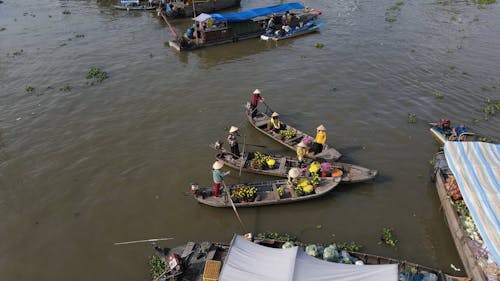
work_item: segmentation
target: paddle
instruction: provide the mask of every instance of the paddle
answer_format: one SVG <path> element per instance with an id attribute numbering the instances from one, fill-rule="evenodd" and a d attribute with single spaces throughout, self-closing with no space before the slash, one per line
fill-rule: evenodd
<path id="1" fill-rule="evenodd" d="M 246 136 L 244 134 L 244 139 L 243 146 L 242 155 L 245 155 L 246 140 Z M 239 169 L 239 177 L 241 177 L 242 167 L 244 166 L 245 162 L 246 161 L 240 161 L 242 162 Z"/>
<path id="2" fill-rule="evenodd" d="M 225 184 L 225 183 L 223 180 L 222 183 L 224 187 L 226 194 L 228 197 L 231 203 L 231 205 L 240 224 L 244 233 L 247 233 L 246 229 L 237 211 L 236 206 L 235 206 L 233 201 L 230 196 L 229 190 Z"/>

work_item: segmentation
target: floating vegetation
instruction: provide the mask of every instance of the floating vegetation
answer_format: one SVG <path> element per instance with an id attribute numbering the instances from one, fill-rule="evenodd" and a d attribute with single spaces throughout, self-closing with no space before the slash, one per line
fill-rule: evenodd
<path id="1" fill-rule="evenodd" d="M 332 87 L 331 86 L 330 91 L 337 91 L 337 88 L 336 87 Z"/>
<path id="2" fill-rule="evenodd" d="M 319 49 L 322 49 L 324 46 L 324 44 L 319 42 L 315 44 L 315 47 Z"/>
<path id="3" fill-rule="evenodd" d="M 412 124 L 416 123 L 417 119 L 417 118 L 416 114 L 410 113 L 408 115 L 408 123 Z"/>
<path id="4" fill-rule="evenodd" d="M 35 89 L 33 86 L 29 85 L 28 84 L 25 88 L 25 91 L 28 93 L 33 93 Z"/>
<path id="5" fill-rule="evenodd" d="M 4 27 L 0 27 L 0 31 L 3 31 L 7 29 Z"/>
<path id="6" fill-rule="evenodd" d="M 456 69 L 456 65 L 452 65 L 449 67 L 451 70 L 455 70 Z"/>
<path id="7" fill-rule="evenodd" d="M 59 88 L 59 91 L 61 91 L 65 92 L 70 91 L 72 87 L 68 84 L 64 85 Z"/>
<path id="8" fill-rule="evenodd" d="M 21 50 L 16 51 L 13 53 L 11 54 L 14 56 L 18 56 L 23 54 L 24 53 L 23 49 L 19 49 Z"/>
<path id="9" fill-rule="evenodd" d="M 474 117 L 471 121 L 471 123 L 476 124 L 480 121 L 479 120 L 475 118 Z"/>
<path id="10" fill-rule="evenodd" d="M 481 86 L 481 90 L 484 91 L 488 91 L 491 89 L 487 86 Z"/>
<path id="11" fill-rule="evenodd" d="M 433 168 L 435 164 L 435 159 L 431 159 L 429 162 L 429 163 Z"/>
<path id="12" fill-rule="evenodd" d="M 401 6 L 405 4 L 404 3 L 403 1 L 398 1 L 400 2 L 395 3 L 395 5 L 391 6 L 387 9 L 385 20 L 386 21 L 390 23 L 397 21 L 397 16 L 399 13 L 401 9 Z"/>
<path id="13" fill-rule="evenodd" d="M 101 70 L 100 68 L 96 67 L 91 67 L 91 69 L 87 72 L 86 77 L 87 79 L 91 79 L 94 81 L 101 82 L 108 77 L 107 73 Z"/>
<path id="14" fill-rule="evenodd" d="M 75 38 L 83 38 L 86 36 L 83 34 L 77 34 L 76 33 Z"/>
<path id="15" fill-rule="evenodd" d="M 396 16 L 392 15 L 386 15 L 385 19 L 386 21 L 391 23 L 397 21 L 397 20 Z"/>
<path id="16" fill-rule="evenodd" d="M 169 41 L 164 41 L 164 46 L 167 47 L 169 46 Z"/>
<path id="17" fill-rule="evenodd" d="M 257 238 L 262 239 L 270 239 L 282 241 L 296 241 L 297 239 L 297 237 L 285 233 L 281 233 L 275 232 L 265 231 L 267 232 L 261 232 L 256 235 Z"/>
<path id="18" fill-rule="evenodd" d="M 151 58 L 155 57 L 154 56 L 153 53 L 150 53 L 149 56 Z"/>
<path id="19" fill-rule="evenodd" d="M 66 9 L 66 10 L 63 11 L 62 14 L 67 15 L 71 14 L 71 12 L 70 11 Z"/>
<path id="20" fill-rule="evenodd" d="M 391 246 L 396 246 L 397 242 L 398 241 L 394 238 L 393 229 L 391 228 L 385 228 L 385 226 L 382 230 L 382 234 L 381 239 L 384 244 Z"/>
<path id="21" fill-rule="evenodd" d="M 486 101 L 486 106 L 484 107 L 482 111 L 486 114 L 485 119 L 487 120 L 489 116 L 492 116 L 500 112 L 500 101 L 494 101 L 489 98 L 486 98 L 485 103 Z"/>
<path id="22" fill-rule="evenodd" d="M 468 72 L 464 70 L 462 71 L 462 75 L 468 75 Z"/>
<path id="23" fill-rule="evenodd" d="M 444 94 L 439 92 L 437 93 L 434 94 L 434 95 L 436 99 L 443 99 L 444 98 Z"/>

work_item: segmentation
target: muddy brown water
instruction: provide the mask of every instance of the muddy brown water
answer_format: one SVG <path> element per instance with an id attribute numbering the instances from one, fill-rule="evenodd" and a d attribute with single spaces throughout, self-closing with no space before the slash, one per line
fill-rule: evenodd
<path id="1" fill-rule="evenodd" d="M 277 43 L 252 40 L 180 54 L 163 45 L 171 36 L 167 28 L 153 13 L 113 11 L 110 1 L 5 0 L 0 5 L 0 178 L 0 275 L 2 280 L 147 280 L 149 276 L 148 257 L 152 252 L 150 245 L 113 246 L 114 242 L 162 237 L 175 237 L 163 245 L 172 246 L 191 240 L 229 241 L 241 229 L 231 210 L 202 206 L 184 194 L 192 181 L 209 186 L 214 152 L 207 144 L 225 137 L 230 125 L 239 126 L 248 143 L 266 145 L 259 151 L 290 152 L 253 130 L 244 118 L 244 104 L 256 87 L 260 89 L 268 104 L 281 113 L 283 120 L 310 134 L 321 123 L 328 128 L 328 141 L 345 155 L 342 161 L 378 169 L 380 175 L 374 182 L 342 186 L 324 198 L 305 203 L 239 210 L 246 227 L 255 232 L 270 230 L 297 235 L 304 241 L 327 243 L 331 241 L 355 241 L 364 245 L 366 252 L 412 261 L 454 273 L 449 264 L 462 266 L 439 208 L 439 202 L 430 177 L 430 160 L 439 147 L 428 132 L 427 123 L 444 117 L 472 126 L 472 119 L 479 119 L 473 129 L 485 135 L 500 138 L 498 116 L 483 120 L 486 98 L 500 100 L 499 39 L 498 32 L 500 5 L 494 4 L 482 9 L 462 2 L 404 1 L 399 10 L 390 10 L 397 1 L 316 1 L 307 4 L 322 10 L 324 26 L 319 33 Z M 398 241 L 397 249 L 378 244 L 382 227 L 393 227 Z M 94 65 L 109 73 L 109 78 L 94 85 L 88 85 L 84 75 Z M 226 182 L 242 182 L 269 178 L 233 172 Z M 279 3 L 275 1 L 242 1 L 242 9 Z M 190 19 L 171 21 L 179 33 L 189 26 Z M 409 113 L 418 116 L 415 124 L 408 124 Z M 389 14 L 397 20 L 391 23 L 384 20 Z"/>

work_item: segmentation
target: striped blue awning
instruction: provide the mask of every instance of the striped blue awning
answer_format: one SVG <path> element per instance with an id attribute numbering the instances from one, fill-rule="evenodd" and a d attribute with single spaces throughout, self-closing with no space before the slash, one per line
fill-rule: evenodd
<path id="1" fill-rule="evenodd" d="M 500 145 L 481 142 L 446 142 L 444 148 L 445 156 L 448 164 L 455 177 L 462 195 L 466 204 L 482 238 L 492 257 L 497 264 L 500 265 Z"/>

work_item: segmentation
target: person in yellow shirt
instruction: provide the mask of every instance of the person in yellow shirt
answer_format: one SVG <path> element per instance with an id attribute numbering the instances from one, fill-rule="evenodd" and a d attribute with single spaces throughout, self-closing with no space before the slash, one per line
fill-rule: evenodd
<path id="1" fill-rule="evenodd" d="M 326 142 L 327 137 L 326 133 L 326 129 L 324 125 L 319 125 L 321 126 L 317 127 L 317 133 L 311 149 L 313 153 L 317 154 L 322 152 L 324 146 Z"/>
<path id="2" fill-rule="evenodd" d="M 284 130 L 286 126 L 281 122 L 279 118 L 279 114 L 276 112 L 274 112 L 271 116 L 270 122 L 268 124 L 268 130 L 271 130 L 279 134 L 280 132 L 280 130 Z"/>
<path id="3" fill-rule="evenodd" d="M 299 168 L 302 168 L 304 163 L 304 159 L 308 152 L 307 145 L 305 144 L 301 141 L 297 146 L 296 152 L 298 160 L 298 164 Z"/>

